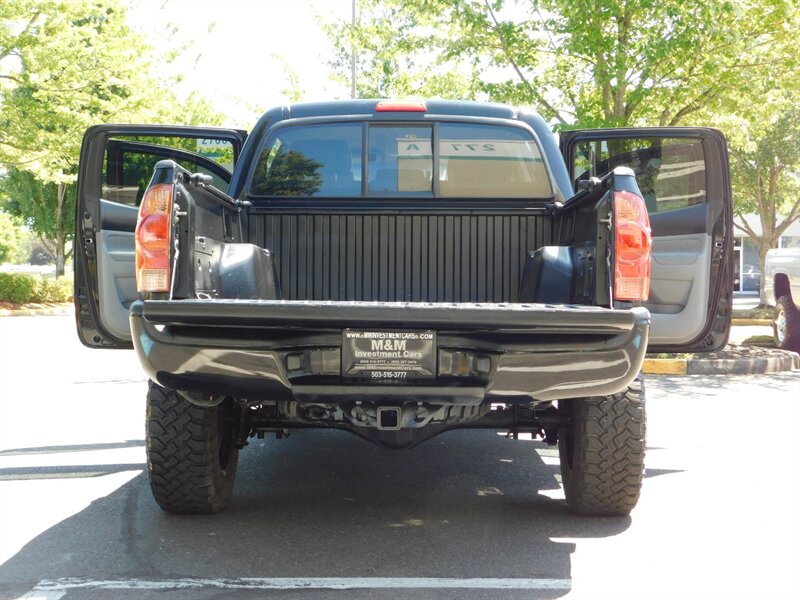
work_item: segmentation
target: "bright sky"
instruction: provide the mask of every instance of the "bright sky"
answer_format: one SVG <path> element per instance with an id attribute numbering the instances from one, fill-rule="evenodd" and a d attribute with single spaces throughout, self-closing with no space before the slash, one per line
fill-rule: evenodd
<path id="1" fill-rule="evenodd" d="M 183 96 L 193 88 L 199 91 L 221 111 L 229 115 L 229 124 L 249 129 L 263 110 L 288 101 L 282 92 L 290 87 L 282 58 L 296 73 L 306 101 L 349 97 L 349 89 L 331 81 L 326 63 L 331 47 L 319 23 L 319 18 L 350 20 L 352 0 L 215 0 L 130 0 L 129 19 L 132 26 L 142 32 L 157 51 L 166 54 L 175 44 L 191 40 L 195 42 L 167 71 L 172 74 L 180 72 L 185 78 L 175 91 Z M 172 42 L 163 35 L 163 24 L 168 22 L 177 25 L 179 30 Z M 216 27 L 207 32 L 214 22 Z"/>

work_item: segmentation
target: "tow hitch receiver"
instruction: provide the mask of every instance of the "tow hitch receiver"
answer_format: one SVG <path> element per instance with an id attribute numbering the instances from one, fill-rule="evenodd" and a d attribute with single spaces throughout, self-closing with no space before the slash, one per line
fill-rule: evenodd
<path id="1" fill-rule="evenodd" d="M 388 430 L 395 431 L 401 428 L 401 407 L 378 407 L 377 412 L 377 429 L 382 430 Z"/>

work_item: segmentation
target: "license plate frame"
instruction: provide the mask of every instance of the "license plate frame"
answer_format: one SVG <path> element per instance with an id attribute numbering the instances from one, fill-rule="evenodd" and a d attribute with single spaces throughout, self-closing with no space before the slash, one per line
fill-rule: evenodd
<path id="1" fill-rule="evenodd" d="M 342 332 L 342 376 L 352 378 L 367 378 L 373 380 L 427 379 L 436 377 L 437 351 L 436 331 L 430 330 L 365 330 L 348 328 Z"/>

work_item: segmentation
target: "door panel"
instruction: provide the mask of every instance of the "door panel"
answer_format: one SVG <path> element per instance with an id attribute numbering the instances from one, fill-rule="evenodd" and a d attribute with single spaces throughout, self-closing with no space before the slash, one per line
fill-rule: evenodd
<path id="1" fill-rule="evenodd" d="M 129 335 L 128 310 L 131 303 L 138 298 L 134 273 L 135 256 L 134 251 L 134 232 L 138 211 L 136 207 L 102 199 L 100 203 L 102 228 L 100 234 L 99 246 L 100 250 L 97 256 L 97 268 L 100 287 L 98 295 L 101 320 L 115 337 L 124 338 Z"/>
<path id="2" fill-rule="evenodd" d="M 652 265 L 650 298 L 646 305 L 653 316 L 651 328 L 651 339 L 656 339 L 662 344 L 685 344 L 696 337 L 696 332 L 704 326 L 706 318 L 706 308 L 708 301 L 708 287 L 694 282 L 708 282 L 710 261 L 707 260 L 710 240 L 708 235 L 685 235 L 654 238 Z"/>
<path id="3" fill-rule="evenodd" d="M 128 310 L 131 304 L 138 296 L 134 272 L 134 232 L 103 230 L 100 233 L 99 252 L 97 258 L 99 289 L 99 298 L 100 316 L 107 329 L 115 336 L 122 339 L 129 337 Z"/>
<path id="4" fill-rule="evenodd" d="M 627 166 L 634 170 L 648 209 L 653 237 L 653 251 L 650 298 L 645 304 L 651 313 L 650 349 L 654 351 L 708 351 L 721 347 L 727 341 L 731 298 L 732 215 L 729 170 L 724 138 L 716 130 L 701 128 L 640 128 L 566 132 L 562 135 L 561 148 L 573 181 L 602 175 L 618 166 Z"/>
<path id="5" fill-rule="evenodd" d="M 211 176 L 216 187 L 226 191 L 231 179 L 231 170 L 247 135 L 243 131 L 214 128 L 193 128 L 166 126 L 147 126 L 105 125 L 90 128 L 85 134 L 81 151 L 77 192 L 75 284 L 75 297 L 78 334 L 84 344 L 91 347 L 131 347 L 128 314 L 129 305 L 139 297 L 135 283 L 134 233 L 139 203 L 151 177 L 155 163 L 170 158 L 192 172 L 200 172 Z"/>

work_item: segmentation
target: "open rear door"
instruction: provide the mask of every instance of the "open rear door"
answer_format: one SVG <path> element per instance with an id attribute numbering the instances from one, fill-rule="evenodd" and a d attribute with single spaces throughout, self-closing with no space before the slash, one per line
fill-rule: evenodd
<path id="1" fill-rule="evenodd" d="M 649 299 L 646 305 L 652 315 L 649 348 L 655 352 L 714 351 L 726 343 L 730 325 L 733 277 L 733 246 L 732 201 L 726 141 L 719 131 L 707 128 L 655 127 L 574 131 L 561 134 L 561 149 L 574 184 L 579 180 L 601 176 L 619 166 L 632 168 L 648 208 L 653 238 L 652 273 Z"/>
<path id="2" fill-rule="evenodd" d="M 132 348 L 128 318 L 128 309 L 132 301 L 138 298 L 135 281 L 134 234 L 139 204 L 152 175 L 154 164 L 161 160 L 171 159 L 193 172 L 201 172 L 211 176 L 215 187 L 227 192 L 233 168 L 246 137 L 246 132 L 232 129 L 136 125 L 101 125 L 88 128 L 82 143 L 77 186 L 75 247 L 75 303 L 78 336 L 85 345 L 91 347 Z"/>

